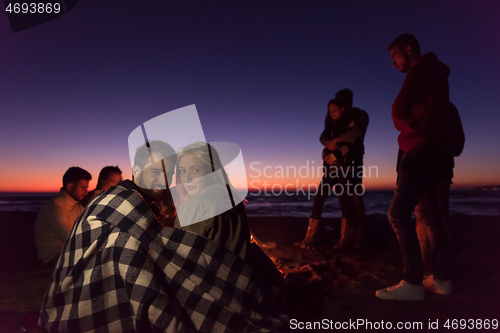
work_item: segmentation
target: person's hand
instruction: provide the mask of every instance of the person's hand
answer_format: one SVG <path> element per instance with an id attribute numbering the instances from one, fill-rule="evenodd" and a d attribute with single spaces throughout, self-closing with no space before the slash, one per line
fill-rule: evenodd
<path id="1" fill-rule="evenodd" d="M 334 138 L 335 139 L 330 140 L 326 142 L 326 147 L 330 150 L 335 150 L 338 142 L 339 142 L 338 140 Z"/>
<path id="2" fill-rule="evenodd" d="M 332 153 L 331 153 L 325 156 L 325 162 L 330 165 L 333 165 L 337 160 L 334 154 Z"/>
<path id="3" fill-rule="evenodd" d="M 422 114 L 425 109 L 425 105 L 422 103 L 417 103 L 413 105 L 411 109 L 411 116 L 414 117 L 419 115 Z"/>
<path id="4" fill-rule="evenodd" d="M 409 127 L 413 129 L 417 129 L 420 125 L 422 121 L 425 116 L 425 108 L 424 104 L 420 103 L 419 103 L 412 105 L 410 116 L 410 120 Z"/>
<path id="5" fill-rule="evenodd" d="M 172 197 L 170 193 L 168 193 L 163 199 L 163 200 L 155 202 L 159 206 L 160 210 L 160 214 L 167 218 L 170 217 L 174 217 L 177 215 L 175 205 Z"/>
<path id="6" fill-rule="evenodd" d="M 342 154 L 342 156 L 344 156 L 349 152 L 349 148 L 347 146 L 343 146 L 339 149 Z"/>

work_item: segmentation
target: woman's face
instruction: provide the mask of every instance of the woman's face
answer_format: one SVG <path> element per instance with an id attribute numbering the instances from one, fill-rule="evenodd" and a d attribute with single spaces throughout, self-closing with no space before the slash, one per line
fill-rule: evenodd
<path id="1" fill-rule="evenodd" d="M 196 196 L 203 188 L 207 186 L 207 177 L 202 177 L 209 174 L 210 170 L 208 166 L 203 163 L 196 155 L 192 154 L 187 154 L 182 157 L 178 164 L 178 168 L 180 173 L 180 179 L 183 186 L 187 192 L 190 197 Z"/>
<path id="2" fill-rule="evenodd" d="M 329 112 L 329 114 L 332 119 L 335 120 L 339 118 L 340 118 L 341 114 L 343 108 L 342 108 L 335 104 L 331 104 L 328 106 Z"/>

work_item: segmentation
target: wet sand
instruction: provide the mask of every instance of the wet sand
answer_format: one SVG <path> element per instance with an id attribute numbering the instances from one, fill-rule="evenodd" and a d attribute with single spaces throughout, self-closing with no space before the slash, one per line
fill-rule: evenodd
<path id="1" fill-rule="evenodd" d="M 500 319 L 500 247 L 498 239 L 500 235 L 500 217 L 453 215 L 451 220 L 455 230 L 455 249 L 454 294 L 450 296 L 428 294 L 424 301 L 401 302 L 378 300 L 374 294 L 377 289 L 399 282 L 402 270 L 402 261 L 395 236 L 385 216 L 367 216 L 367 241 L 364 250 L 358 253 L 333 251 L 332 247 L 339 236 L 340 219 L 328 219 L 320 221 L 323 227 L 315 250 L 300 249 L 293 246 L 293 242 L 301 240 L 307 227 L 307 219 L 276 217 L 249 217 L 252 232 L 263 241 L 276 241 L 276 249 L 264 250 L 284 273 L 291 273 L 288 277 L 293 284 L 286 299 L 292 318 L 301 321 L 319 321 L 326 319 L 336 322 L 354 321 L 360 319 L 373 322 L 423 322 L 423 328 L 415 332 L 427 332 L 427 322 L 439 320 L 440 331 L 450 331 L 442 328 L 447 319 Z M 36 259 L 36 253 L 33 241 L 33 229 L 36 213 L 24 212 L 0 212 L 0 259 L 0 332 L 18 332 L 23 316 L 38 309 L 51 272 L 42 266 Z"/>

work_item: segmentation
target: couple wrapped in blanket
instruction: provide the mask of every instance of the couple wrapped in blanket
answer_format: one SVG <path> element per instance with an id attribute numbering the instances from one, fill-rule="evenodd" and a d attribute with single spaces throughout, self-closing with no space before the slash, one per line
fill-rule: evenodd
<path id="1" fill-rule="evenodd" d="M 228 332 L 287 331 L 289 319 L 283 307 L 280 275 L 270 259 L 254 244 L 250 242 L 250 232 L 243 204 L 230 184 L 216 151 L 207 144 L 193 144 L 176 154 L 157 153 L 171 149 L 160 142 L 155 146 L 152 141 L 144 149 L 148 152 L 145 164 L 137 160 L 141 147 L 136 155 L 136 164 L 141 172 L 135 173 L 133 181 L 123 181 L 94 199 L 76 221 L 54 271 L 42 305 L 39 324 L 48 332 Z M 159 222 L 159 209 L 152 203 L 169 190 L 156 184 L 162 176 L 169 184 L 175 167 L 177 188 L 181 202 L 174 228 L 163 227 Z"/>

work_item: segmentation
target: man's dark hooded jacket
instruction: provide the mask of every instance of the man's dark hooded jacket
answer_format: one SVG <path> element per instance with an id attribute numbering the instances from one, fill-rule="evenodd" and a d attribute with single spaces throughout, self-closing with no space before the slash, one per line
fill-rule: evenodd
<path id="1" fill-rule="evenodd" d="M 443 129 L 446 118 L 446 111 L 449 101 L 449 94 L 448 77 L 450 73 L 449 67 L 438 60 L 434 53 L 430 52 L 420 57 L 414 65 L 409 69 L 402 87 L 393 105 L 392 116 L 396 129 L 401 132 L 398 138 L 399 147 L 403 152 L 420 151 L 438 151 L 442 149 L 441 144 L 445 135 Z"/>

